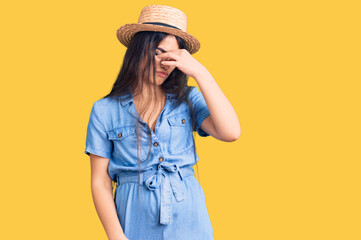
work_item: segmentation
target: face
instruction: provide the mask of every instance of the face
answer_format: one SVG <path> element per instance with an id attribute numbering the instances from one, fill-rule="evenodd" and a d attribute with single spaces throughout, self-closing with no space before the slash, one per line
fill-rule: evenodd
<path id="1" fill-rule="evenodd" d="M 162 65 L 161 62 L 163 60 L 169 60 L 167 59 L 162 59 L 157 55 L 163 52 L 167 52 L 172 50 L 179 49 L 178 43 L 174 35 L 169 35 L 161 41 L 158 46 L 156 50 L 155 57 L 155 61 L 156 67 L 155 65 L 156 73 L 155 75 L 156 79 L 156 83 L 157 85 L 161 85 L 168 77 L 175 68 L 175 66 Z M 151 65 L 151 76 L 153 76 L 153 70 Z M 153 77 L 151 77 L 151 83 L 153 83 Z M 166 74 L 163 74 L 158 72 L 162 72 Z"/>

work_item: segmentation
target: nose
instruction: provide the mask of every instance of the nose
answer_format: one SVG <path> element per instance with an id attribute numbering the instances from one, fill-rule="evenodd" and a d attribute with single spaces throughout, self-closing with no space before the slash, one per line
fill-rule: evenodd
<path id="1" fill-rule="evenodd" d="M 166 70 L 170 68 L 169 67 L 171 66 L 162 64 L 162 61 L 167 61 L 171 58 L 163 58 L 159 57 L 156 53 L 155 60 L 156 58 L 156 64 L 160 66 L 160 67 L 166 71 L 168 71 Z"/>
<path id="2" fill-rule="evenodd" d="M 168 58 L 166 59 L 161 59 L 160 62 L 160 66 L 165 69 L 168 69 L 169 67 L 169 65 L 164 65 L 163 66 L 162 61 L 167 61 L 170 59 Z"/>

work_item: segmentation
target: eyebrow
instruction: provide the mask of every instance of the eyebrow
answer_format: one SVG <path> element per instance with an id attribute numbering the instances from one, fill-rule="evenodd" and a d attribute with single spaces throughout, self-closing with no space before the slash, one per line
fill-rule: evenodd
<path id="1" fill-rule="evenodd" d="M 158 47 L 157 49 L 158 49 L 164 53 L 166 52 L 168 52 L 163 49 Z"/>

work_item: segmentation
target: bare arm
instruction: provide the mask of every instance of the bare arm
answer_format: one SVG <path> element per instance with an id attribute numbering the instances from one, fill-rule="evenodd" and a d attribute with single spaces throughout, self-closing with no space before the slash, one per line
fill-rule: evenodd
<path id="1" fill-rule="evenodd" d="M 241 131 L 240 124 L 236 113 L 230 102 L 224 94 L 213 77 L 206 68 L 203 68 L 203 71 L 199 71 L 197 75 L 194 77 L 203 95 L 209 109 L 210 115 L 202 123 L 200 127 L 212 136 L 220 140 L 225 141 L 231 142 L 236 140 L 240 137 Z"/>
<path id="2" fill-rule="evenodd" d="M 210 114 L 201 124 L 201 128 L 209 134 L 219 140 L 231 142 L 237 140 L 241 134 L 241 129 L 238 117 L 232 105 L 220 88 L 213 77 L 206 68 L 201 64 L 185 49 L 178 49 L 159 54 L 158 57 L 164 59 L 171 58 L 173 61 L 166 61 L 162 60 L 162 65 L 174 66 L 187 75 L 195 79 L 200 89 L 209 110 Z"/>
<path id="3" fill-rule="evenodd" d="M 108 158 L 104 158 L 90 153 L 91 167 L 91 186 L 93 201 L 98 215 L 104 228 L 109 240 L 128 240 L 125 236 L 116 213 L 116 209 L 113 198 L 111 179 L 108 174 L 107 171 L 109 160 Z"/>

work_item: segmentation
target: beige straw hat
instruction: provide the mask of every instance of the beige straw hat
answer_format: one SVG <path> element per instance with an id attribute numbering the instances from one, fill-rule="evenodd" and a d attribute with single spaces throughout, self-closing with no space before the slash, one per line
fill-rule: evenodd
<path id="1" fill-rule="evenodd" d="M 138 21 L 138 23 L 126 24 L 117 29 L 116 35 L 120 42 L 127 48 L 132 37 L 138 32 L 143 31 L 157 31 L 169 33 L 179 37 L 183 39 L 188 47 L 188 51 L 192 54 L 196 53 L 200 47 L 200 42 L 192 35 L 186 32 L 187 26 L 187 17 L 185 13 L 178 9 L 169 6 L 161 5 L 148 5 L 142 9 Z"/>

